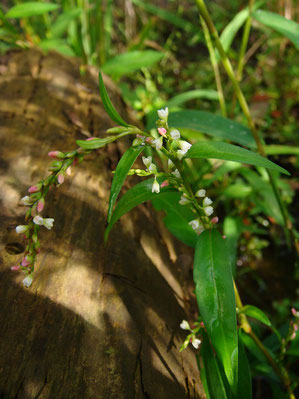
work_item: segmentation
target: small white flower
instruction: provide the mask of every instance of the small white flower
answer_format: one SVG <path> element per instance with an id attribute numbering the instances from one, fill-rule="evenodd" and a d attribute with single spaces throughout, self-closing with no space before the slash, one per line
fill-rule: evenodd
<path id="1" fill-rule="evenodd" d="M 25 287 L 29 288 L 31 285 L 33 281 L 33 279 L 32 275 L 29 275 L 23 279 L 23 283 Z"/>
<path id="2" fill-rule="evenodd" d="M 174 163 L 170 160 L 172 159 L 168 159 L 168 167 L 170 170 L 174 167 Z"/>
<path id="3" fill-rule="evenodd" d="M 29 196 L 24 196 L 21 200 L 22 204 L 26 206 L 30 206 L 33 204 L 31 204 Z"/>
<path id="4" fill-rule="evenodd" d="M 180 132 L 176 129 L 172 129 L 170 132 L 170 137 L 171 135 L 172 139 L 177 140 L 180 138 Z"/>
<path id="5" fill-rule="evenodd" d="M 180 328 L 184 330 L 190 330 L 190 326 L 188 322 L 185 320 L 183 320 L 180 325 Z"/>
<path id="6" fill-rule="evenodd" d="M 152 162 L 152 158 L 151 156 L 147 157 L 144 157 L 143 155 L 142 160 L 143 162 L 146 167 L 149 168 L 149 166 L 150 166 Z"/>
<path id="7" fill-rule="evenodd" d="M 181 160 L 186 153 L 182 150 L 177 150 L 176 154 L 177 154 L 178 159 Z"/>
<path id="8" fill-rule="evenodd" d="M 166 107 L 165 109 L 161 109 L 157 111 L 158 115 L 160 119 L 165 121 L 166 122 L 167 122 L 169 111 L 168 113 L 168 108 Z"/>
<path id="9" fill-rule="evenodd" d="M 152 186 L 152 193 L 156 192 L 157 193 L 161 192 L 160 191 L 160 187 L 158 182 L 155 178 L 153 185 Z"/>
<path id="10" fill-rule="evenodd" d="M 162 135 L 160 138 L 153 140 L 152 144 L 153 148 L 154 146 L 156 150 L 160 150 L 161 149 L 163 144 L 163 140 Z"/>
<path id="11" fill-rule="evenodd" d="M 200 340 L 196 338 L 192 338 L 192 341 L 191 342 L 194 348 L 198 349 L 200 344 L 201 344 L 201 340 Z"/>
<path id="12" fill-rule="evenodd" d="M 50 230 L 53 226 L 54 220 L 53 218 L 44 218 L 43 220 L 43 224 L 46 228 Z"/>
<path id="13" fill-rule="evenodd" d="M 180 206 L 181 205 L 185 205 L 190 202 L 184 195 L 182 195 L 179 201 Z"/>
<path id="14" fill-rule="evenodd" d="M 213 201 L 208 197 L 205 197 L 203 201 L 203 205 L 206 206 L 211 205 Z"/>
<path id="15" fill-rule="evenodd" d="M 196 197 L 205 197 L 206 193 L 206 190 L 202 189 L 199 189 L 195 194 Z"/>
<path id="16" fill-rule="evenodd" d="M 44 220 L 41 216 L 37 215 L 33 218 L 33 222 L 38 225 L 43 225 Z"/>
<path id="17" fill-rule="evenodd" d="M 154 174 L 158 173 L 157 172 L 157 168 L 155 164 L 151 163 L 148 168 L 148 170 Z"/>
<path id="18" fill-rule="evenodd" d="M 19 234 L 25 233 L 28 229 L 28 225 L 20 225 L 16 227 L 16 233 Z"/>
<path id="19" fill-rule="evenodd" d="M 171 173 L 177 178 L 180 179 L 181 177 L 180 173 L 179 172 L 177 168 L 174 172 Z"/>
<path id="20" fill-rule="evenodd" d="M 208 206 L 204 208 L 204 211 L 207 216 L 210 216 L 213 212 L 214 210 L 212 206 Z"/>
<path id="21" fill-rule="evenodd" d="M 194 230 L 198 229 L 200 225 L 200 224 L 198 219 L 194 220 L 192 220 L 188 223 L 192 228 Z"/>
<path id="22" fill-rule="evenodd" d="M 185 153 L 190 149 L 192 145 L 186 141 L 181 140 L 179 141 L 178 142 L 179 146 L 184 153 Z"/>

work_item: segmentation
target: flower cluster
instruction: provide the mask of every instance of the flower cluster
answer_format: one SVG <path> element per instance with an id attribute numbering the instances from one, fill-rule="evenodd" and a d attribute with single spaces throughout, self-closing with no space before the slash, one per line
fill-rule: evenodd
<path id="1" fill-rule="evenodd" d="M 33 281 L 33 276 L 37 254 L 39 253 L 40 245 L 38 238 L 38 233 L 41 226 L 49 230 L 53 227 L 54 219 L 41 217 L 41 213 L 44 209 L 45 203 L 45 198 L 51 186 L 54 185 L 58 186 L 63 183 L 66 175 L 70 175 L 71 171 L 71 165 L 75 165 L 82 161 L 85 154 L 91 151 L 79 149 L 68 153 L 64 153 L 60 151 L 52 151 L 47 154 L 55 160 L 49 166 L 50 175 L 33 186 L 29 187 L 28 191 L 29 195 L 24 196 L 21 200 L 22 206 L 28 207 L 25 217 L 26 224 L 16 226 L 16 234 L 23 234 L 27 241 L 24 256 L 19 265 L 12 266 L 10 270 L 17 271 L 22 270 L 26 275 L 22 283 L 27 287 L 30 287 Z"/>
<path id="2" fill-rule="evenodd" d="M 188 322 L 189 321 L 183 320 L 180 325 L 180 328 L 184 330 L 188 330 L 190 331 L 180 349 L 180 351 L 186 349 L 190 342 L 196 350 L 197 349 L 198 349 L 201 343 L 201 339 L 196 338 L 196 335 L 199 333 L 200 329 L 204 327 L 203 322 L 195 322 L 194 324 L 194 328 L 191 328 Z"/>

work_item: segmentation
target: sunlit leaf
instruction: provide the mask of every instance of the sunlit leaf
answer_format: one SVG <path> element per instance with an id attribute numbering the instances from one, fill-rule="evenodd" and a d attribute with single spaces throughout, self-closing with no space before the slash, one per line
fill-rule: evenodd
<path id="1" fill-rule="evenodd" d="M 144 50 L 142 51 L 133 51 L 120 54 L 114 57 L 109 59 L 101 68 L 103 72 L 110 76 L 118 78 L 123 76 L 145 67 L 149 67 L 156 63 L 162 59 L 165 53 L 151 50 Z"/>
<path id="2" fill-rule="evenodd" d="M 256 319 L 268 326 L 271 326 L 271 322 L 270 321 L 263 311 L 256 307 L 251 305 L 247 305 L 240 309 L 239 308 L 239 312 L 242 313 L 246 314 L 246 315 Z"/>
<path id="3" fill-rule="evenodd" d="M 220 159 L 260 166 L 280 172 L 285 174 L 290 175 L 288 171 L 256 153 L 240 147 L 230 144 L 222 142 L 213 142 L 198 142 L 192 145 L 192 146 L 185 156 L 187 158 L 205 158 Z"/>
<path id="4" fill-rule="evenodd" d="M 231 267 L 229 256 L 225 241 L 216 229 L 204 231 L 198 238 L 195 251 L 194 262 L 194 280 L 196 287 L 195 291 L 199 310 L 211 341 L 224 370 L 226 376 L 233 392 L 237 391 L 238 367 L 238 342 L 237 331 L 236 308 Z"/>
<path id="5" fill-rule="evenodd" d="M 299 49 L 299 24 L 292 20 L 286 18 L 278 14 L 271 12 L 263 10 L 258 10 L 253 13 L 254 19 L 278 32 L 292 41 L 297 49 Z"/>
<path id="6" fill-rule="evenodd" d="M 142 146 L 137 148 L 131 147 L 126 151 L 120 160 L 116 168 L 114 175 L 110 192 L 108 211 L 107 218 L 108 222 L 110 222 L 111 217 L 115 203 L 128 173 L 135 161 L 144 149 Z"/>
<path id="7" fill-rule="evenodd" d="M 40 47 L 47 52 L 47 51 L 51 50 L 55 50 L 61 53 L 62 54 L 69 56 L 75 56 L 75 54 L 72 48 L 67 44 L 66 40 L 60 39 L 45 39 L 39 43 L 39 47 Z"/>
<path id="8" fill-rule="evenodd" d="M 51 24 L 50 31 L 52 37 L 59 38 L 66 32 L 68 28 L 70 23 L 82 13 L 82 9 L 78 8 L 75 8 L 70 11 L 64 12 L 58 16 L 58 17 L 52 25 Z"/>
<path id="9" fill-rule="evenodd" d="M 198 90 L 193 90 L 179 94 L 176 96 L 167 101 L 165 105 L 169 108 L 173 108 L 179 106 L 184 103 L 191 100 L 198 99 L 202 98 L 212 100 L 219 100 L 219 96 L 217 91 L 213 90 L 204 89 L 200 89 Z"/>
<path id="10" fill-rule="evenodd" d="M 150 178 L 136 185 L 126 192 L 121 198 L 116 205 L 111 217 L 110 222 L 107 227 L 105 233 L 105 240 L 107 240 L 110 231 L 113 226 L 119 219 L 122 216 L 138 205 L 159 196 L 163 196 L 163 194 L 172 191 L 177 191 L 173 188 L 168 186 L 160 189 L 160 193 L 152 193 L 152 187 L 154 179 Z M 157 180 L 161 182 L 161 178 Z"/>
<path id="11" fill-rule="evenodd" d="M 6 13 L 5 17 L 8 18 L 24 18 L 39 15 L 41 15 L 51 11 L 57 10 L 60 6 L 60 5 L 52 3 L 42 2 L 24 2 L 26 3 L 21 3 L 14 6 Z"/>

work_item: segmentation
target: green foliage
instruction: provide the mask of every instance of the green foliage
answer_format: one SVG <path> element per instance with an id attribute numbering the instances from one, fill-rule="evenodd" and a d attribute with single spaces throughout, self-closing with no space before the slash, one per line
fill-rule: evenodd
<path id="1" fill-rule="evenodd" d="M 216 229 L 205 231 L 199 236 L 196 246 L 194 258 L 194 274 L 195 290 L 198 306 L 206 328 L 212 343 L 221 362 L 226 376 L 233 392 L 236 392 L 238 383 L 238 340 L 237 333 L 236 308 L 232 275 L 229 254 L 224 240 Z"/>
<path id="2" fill-rule="evenodd" d="M 60 6 L 60 5 L 52 3 L 34 2 L 27 2 L 22 4 L 20 3 L 13 7 L 5 14 L 5 18 L 26 18 L 30 17 L 44 14 L 48 12 L 57 10 Z"/>
<path id="3" fill-rule="evenodd" d="M 256 307 L 251 305 L 247 305 L 239 309 L 239 313 L 243 313 L 246 314 L 246 315 L 256 319 L 263 323 L 267 326 L 271 326 L 271 322 L 270 321 L 263 311 Z"/>

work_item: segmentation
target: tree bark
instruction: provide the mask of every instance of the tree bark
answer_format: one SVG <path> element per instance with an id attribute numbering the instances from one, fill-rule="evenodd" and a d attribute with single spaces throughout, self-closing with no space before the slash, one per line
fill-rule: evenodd
<path id="1" fill-rule="evenodd" d="M 19 201 L 26 193 L 27 188 L 45 176 L 49 162 L 46 155 L 51 150 L 72 150 L 76 148 L 75 140 L 101 135 L 112 125 L 102 106 L 97 84 L 97 71 L 92 68 L 83 68 L 78 60 L 64 57 L 54 52 L 45 55 L 37 50 L 12 52 L 0 58 L 0 202 L 0 238 L 0 304 L 0 398 L 18 398 L 64 398 L 124 398 L 179 399 L 204 397 L 193 349 L 189 348 L 180 353 L 179 348 L 187 334 L 179 328 L 180 321 L 192 313 L 192 255 L 189 250 L 170 237 L 149 205 L 142 205 L 122 218 L 115 226 L 105 247 L 103 240 L 106 213 L 113 170 L 127 145 L 126 141 L 112 144 L 87 157 L 83 164 L 73 168 L 72 177 L 48 195 L 44 215 L 55 219 L 53 230 L 40 231 L 41 249 L 33 284 L 28 290 L 22 284 L 23 274 L 10 271 L 10 266 L 19 262 L 24 251 L 24 242 L 15 232 L 15 226 L 24 222 L 24 208 L 18 206 Z M 113 84 L 107 77 L 105 81 L 114 104 L 125 119 L 133 119 Z M 136 180 L 129 178 L 126 189 Z"/>

